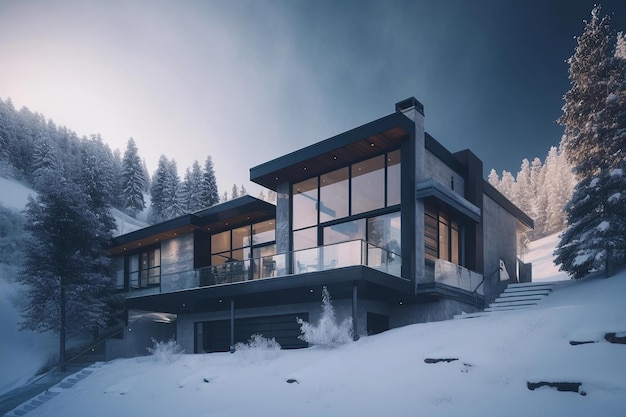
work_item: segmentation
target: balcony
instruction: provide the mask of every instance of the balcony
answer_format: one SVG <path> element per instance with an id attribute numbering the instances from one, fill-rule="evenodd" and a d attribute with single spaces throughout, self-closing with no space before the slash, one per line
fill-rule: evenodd
<path id="1" fill-rule="evenodd" d="M 447 286 L 456 288 L 470 292 L 475 292 L 479 295 L 484 295 L 483 282 L 483 276 L 464 267 L 441 259 L 437 259 L 434 261 L 426 260 L 426 272 L 424 280 L 419 282 L 419 284 L 443 284 Z"/>
<path id="2" fill-rule="evenodd" d="M 345 242 L 274 255 L 238 261 L 227 262 L 221 265 L 202 268 L 197 270 L 199 286 L 213 286 L 297 274 L 311 273 L 352 266 L 363 265 L 397 277 L 401 277 L 402 257 L 397 254 L 375 246 L 362 240 L 354 240 Z"/>

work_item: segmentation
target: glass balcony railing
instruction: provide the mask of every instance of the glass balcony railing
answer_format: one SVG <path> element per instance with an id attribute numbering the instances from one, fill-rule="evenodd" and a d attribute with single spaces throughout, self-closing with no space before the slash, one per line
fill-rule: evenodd
<path id="1" fill-rule="evenodd" d="M 401 278 L 401 271 L 402 259 L 400 255 L 360 240 L 355 240 L 274 255 L 238 261 L 227 262 L 221 265 L 207 267 L 196 270 L 199 275 L 199 286 L 208 286 L 226 284 L 273 277 L 322 271 L 351 266 L 364 265 Z"/>

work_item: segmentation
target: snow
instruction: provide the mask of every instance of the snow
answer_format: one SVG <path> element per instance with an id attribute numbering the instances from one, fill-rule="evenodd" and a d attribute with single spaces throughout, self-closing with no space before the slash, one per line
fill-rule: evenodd
<path id="1" fill-rule="evenodd" d="M 611 170 L 610 175 L 613 176 L 623 176 L 623 170 L 620 168 L 616 169 Z"/>
<path id="2" fill-rule="evenodd" d="M 561 283 L 537 308 L 476 318 L 406 326 L 333 349 L 314 348 L 283 351 L 251 361 L 249 352 L 182 355 L 170 364 L 150 356 L 109 362 L 82 381 L 31 412 L 29 416 L 83 416 L 87 409 L 92 416 L 232 416 L 254 415 L 347 416 L 417 415 L 440 416 L 458 415 L 471 416 L 584 416 L 588 415 L 621 416 L 626 408 L 626 364 L 623 345 L 611 344 L 604 339 L 605 332 L 626 332 L 626 304 L 622 301 L 626 288 L 626 271 L 610 279 L 592 278 Z M 530 392 L 526 383 L 541 382 L 580 382 L 585 396 L 544 387 Z M 449 363 L 426 364 L 425 358 L 459 358 Z M 593 341 L 597 343 L 572 346 L 569 341 Z"/>
<path id="3" fill-rule="evenodd" d="M 603 232 L 607 231 L 610 227 L 610 224 L 607 220 L 603 221 L 597 226 L 596 227 L 597 230 Z"/>
<path id="4" fill-rule="evenodd" d="M 28 201 L 28 196 L 30 195 L 34 197 L 36 196 L 36 192 L 14 179 L 0 177 L 0 205 L 4 206 L 4 207 L 20 211 L 24 209 Z"/>
<path id="5" fill-rule="evenodd" d="M 532 263 L 532 281 L 554 281 L 569 280 L 570 278 L 565 272 L 559 271 L 559 267 L 553 263 L 554 257 L 553 253 L 560 240 L 560 232 L 537 240 L 530 242 L 528 252 L 524 258 L 524 262 L 528 262 Z"/>

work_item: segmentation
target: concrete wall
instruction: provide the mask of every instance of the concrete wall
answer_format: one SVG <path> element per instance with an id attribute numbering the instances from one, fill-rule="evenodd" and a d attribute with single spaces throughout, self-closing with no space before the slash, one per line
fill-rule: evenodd
<path id="1" fill-rule="evenodd" d="M 428 177 L 433 177 L 440 181 L 443 184 L 452 189 L 452 178 L 454 178 L 454 191 L 458 194 L 465 198 L 465 187 L 464 178 L 453 170 L 428 150 L 425 150 L 425 168 Z"/>
<path id="2" fill-rule="evenodd" d="M 124 330 L 123 339 L 110 339 L 105 342 L 105 360 L 109 361 L 117 358 L 143 356 L 148 355 L 147 347 L 153 347 L 152 339 L 159 341 L 166 341 L 176 336 L 176 322 L 172 323 L 161 323 L 148 320 L 138 320 L 129 324 Z"/>
<path id="3" fill-rule="evenodd" d="M 517 238 L 516 234 L 517 226 L 517 219 L 494 201 L 485 195 L 483 196 L 483 216 L 484 255 L 485 291 L 485 302 L 488 303 L 493 301 L 506 287 L 509 283 L 517 281 L 516 264 L 517 266 Z M 499 259 L 504 260 L 510 280 L 506 281 L 500 281 L 497 273 L 491 276 L 499 267 Z"/>
<path id="4" fill-rule="evenodd" d="M 192 232 L 161 242 L 161 292 L 169 292 L 189 288 L 193 288 L 199 286 L 198 278 L 194 270 L 194 240 Z"/>
<path id="5" fill-rule="evenodd" d="M 462 312 L 469 313 L 479 311 L 475 304 L 470 304 L 455 300 L 446 298 L 420 304 L 414 304 L 398 305 L 391 310 L 390 319 L 390 327 L 394 328 L 416 323 L 422 323 L 447 320 L 452 319 L 454 315 L 461 314 Z"/>

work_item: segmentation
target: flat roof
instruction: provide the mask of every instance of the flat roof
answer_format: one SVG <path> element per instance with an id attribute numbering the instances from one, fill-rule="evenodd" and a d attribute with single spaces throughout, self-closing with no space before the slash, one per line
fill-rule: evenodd
<path id="1" fill-rule="evenodd" d="M 197 229 L 216 230 L 224 227 L 253 222 L 256 220 L 261 221 L 270 217 L 275 217 L 275 205 L 251 196 L 246 195 L 190 214 L 178 217 L 113 238 L 108 250 L 110 255 L 114 255 L 169 239 L 181 234 L 192 232 Z"/>
<path id="2" fill-rule="evenodd" d="M 399 147 L 400 143 L 414 133 L 414 122 L 400 112 L 396 112 L 387 116 L 301 149 L 254 167 L 250 169 L 250 180 L 269 189 L 276 191 L 277 185 L 288 181 L 293 183 L 345 166 L 350 163 Z"/>

